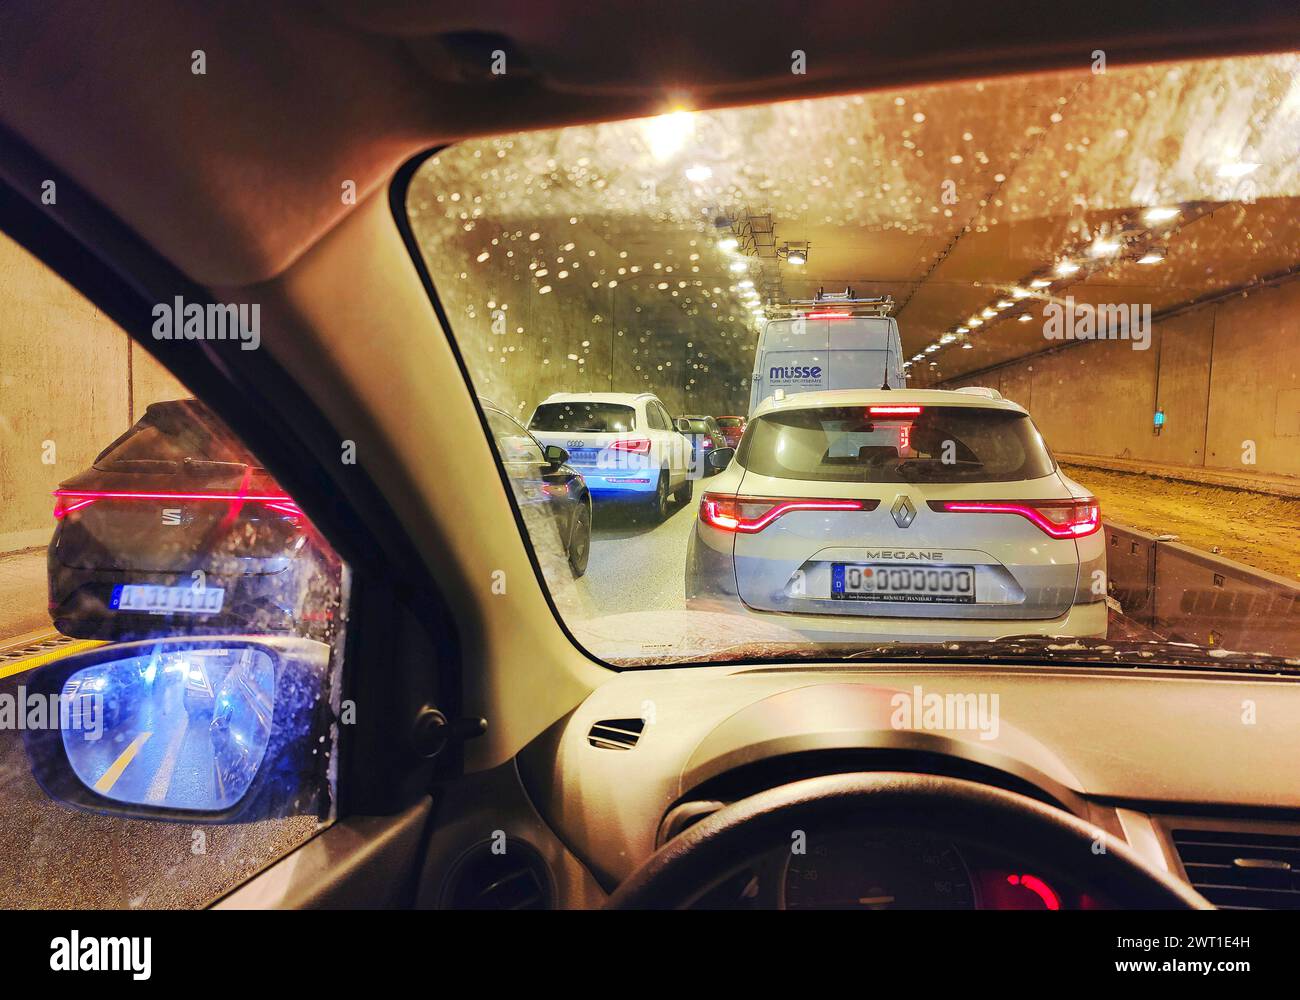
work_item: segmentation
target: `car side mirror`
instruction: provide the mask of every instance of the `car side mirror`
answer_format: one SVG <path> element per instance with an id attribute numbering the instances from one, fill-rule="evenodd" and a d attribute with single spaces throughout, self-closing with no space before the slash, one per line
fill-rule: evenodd
<path id="1" fill-rule="evenodd" d="M 546 445 L 544 449 L 544 455 L 547 463 L 553 468 L 557 468 L 565 463 L 569 460 L 570 456 L 568 451 L 562 447 L 555 445 Z"/>
<path id="2" fill-rule="evenodd" d="M 45 725 L 24 728 L 24 742 L 34 776 L 45 792 L 58 801 L 99 813 L 190 822 L 246 822 L 296 815 L 328 816 L 331 806 L 329 774 L 335 767 L 336 738 L 330 646 L 301 637 L 170 637 L 108 645 L 69 656 L 37 670 L 26 681 L 28 699 L 45 707 Z"/>
<path id="3" fill-rule="evenodd" d="M 679 418 L 675 421 L 675 425 L 678 432 L 685 434 L 689 434 L 691 430 L 689 422 L 684 418 Z"/>
<path id="4" fill-rule="evenodd" d="M 707 456 L 707 462 L 710 467 L 719 470 L 725 469 L 728 466 L 735 454 L 735 449 L 728 447 L 716 449 Z"/>

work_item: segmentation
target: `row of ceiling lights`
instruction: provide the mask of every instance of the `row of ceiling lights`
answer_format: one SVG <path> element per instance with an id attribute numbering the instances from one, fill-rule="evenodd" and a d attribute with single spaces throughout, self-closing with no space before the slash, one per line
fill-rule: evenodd
<path id="1" fill-rule="evenodd" d="M 972 331 L 995 319 L 1022 300 L 1036 297 L 1055 282 L 1073 278 L 1084 266 L 1071 256 L 1059 258 L 1051 271 L 1053 277 L 1044 276 L 1041 272 L 1027 282 L 1027 288 L 1018 285 L 1012 288 L 1008 297 L 1002 297 L 942 336 L 903 364 L 907 368 L 955 342 L 960 342 L 962 349 L 972 349 L 974 345 L 969 338 Z M 1169 235 L 1164 231 L 1183 213 L 1179 207 L 1151 207 L 1142 213 L 1146 236 L 1098 236 L 1080 256 L 1094 268 L 1115 257 L 1127 246 L 1141 247 L 1141 252 L 1133 258 L 1136 263 L 1147 266 L 1162 263 L 1166 256 L 1166 249 L 1154 239 L 1158 230 L 1162 239 Z M 1016 321 L 1024 323 L 1033 320 L 1030 312 L 1020 312 Z M 937 368 L 937 361 L 930 361 L 929 367 Z"/>

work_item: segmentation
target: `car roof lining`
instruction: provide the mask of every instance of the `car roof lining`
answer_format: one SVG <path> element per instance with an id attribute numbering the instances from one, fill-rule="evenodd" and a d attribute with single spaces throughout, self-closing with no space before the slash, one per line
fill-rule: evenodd
<path id="1" fill-rule="evenodd" d="M 1091 50 L 1104 50 L 1110 63 L 1275 51 L 1300 35 L 1300 14 L 1253 1 L 1231 7 L 1197 0 L 1145 10 L 1115 1 L 1071 9 L 1069 18 L 1031 18 L 1013 4 L 989 10 L 953 3 L 939 18 L 930 6 L 829 2 L 800 4 L 798 29 L 791 30 L 788 5 L 756 0 L 739 18 L 733 5 L 667 2 L 549 9 L 519 0 L 487 0 L 469 8 L 447 9 L 414 0 L 301 0 L 271 5 L 239 0 L 213 5 L 196 2 L 83 4 L 54 0 L 38 7 L 12 3 L 0 8 L 0 121 L 99 200 L 192 279 L 213 288 L 246 286 L 280 274 L 352 210 L 342 191 L 350 181 L 359 201 L 384 188 L 400 165 L 423 148 L 464 137 L 655 114 L 681 102 L 698 109 L 958 78 L 1086 65 Z M 806 55 L 806 74 L 789 71 L 795 50 Z M 493 76 L 489 63 L 503 52 L 508 72 Z M 206 73 L 191 72 L 197 51 L 203 51 Z"/>

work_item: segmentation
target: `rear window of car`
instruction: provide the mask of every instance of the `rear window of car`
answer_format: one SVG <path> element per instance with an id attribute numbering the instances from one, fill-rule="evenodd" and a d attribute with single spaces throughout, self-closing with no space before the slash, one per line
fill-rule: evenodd
<path id="1" fill-rule="evenodd" d="M 220 424 L 204 406 L 190 400 L 150 406 L 142 418 L 100 454 L 94 463 L 95 468 L 106 471 L 131 472 L 163 472 L 200 469 L 214 465 L 257 465 L 255 459 Z"/>
<path id="2" fill-rule="evenodd" d="M 721 417 L 716 421 L 721 429 L 731 429 L 740 428 L 743 423 L 741 419 L 736 417 Z"/>
<path id="3" fill-rule="evenodd" d="M 925 406 L 916 416 L 872 416 L 864 405 L 797 409 L 768 414 L 752 422 L 737 459 L 742 467 L 755 474 L 786 479 L 832 482 L 926 483 L 1023 481 L 1050 475 L 1055 465 L 1036 427 L 1027 415 L 1013 411 L 959 406 Z"/>
<path id="4" fill-rule="evenodd" d="M 540 404 L 530 422 L 530 429 L 542 431 L 579 432 L 627 432 L 636 429 L 635 408 L 626 405 L 594 402 L 561 402 Z"/>
<path id="5" fill-rule="evenodd" d="M 711 429 L 709 421 L 705 419 L 693 418 L 688 418 L 687 422 L 691 431 L 698 433 L 708 433 Z"/>

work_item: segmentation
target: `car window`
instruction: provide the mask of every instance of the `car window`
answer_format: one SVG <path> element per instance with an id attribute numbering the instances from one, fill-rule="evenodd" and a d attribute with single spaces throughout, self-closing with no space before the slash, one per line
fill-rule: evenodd
<path id="1" fill-rule="evenodd" d="M 837 407 L 793 410 L 765 415 L 756 419 L 738 454 L 739 464 L 756 474 L 804 481 L 905 483 L 1016 482 L 1051 475 L 1054 466 L 1039 434 L 1026 414 L 1007 411 L 952 406 L 918 408 L 916 416 L 871 416 L 870 407 Z"/>
<path id="2" fill-rule="evenodd" d="M 577 401 L 569 401 L 558 403 L 544 403 L 537 407 L 529 425 L 533 431 L 611 432 L 627 432 L 636 429 L 635 409 L 628 405 Z"/>
<path id="3" fill-rule="evenodd" d="M 409 177 L 407 218 L 472 383 L 512 413 L 585 393 L 649 394 L 647 426 L 689 413 L 693 437 L 713 427 L 746 428 L 738 453 L 640 440 L 572 445 L 593 504 L 592 550 L 566 630 L 586 651 L 618 667 L 805 656 L 885 657 L 913 644 L 973 643 L 979 654 L 1112 662 L 1149 653 L 1216 663 L 1239 656 L 1300 656 L 1300 621 L 1268 608 L 1300 606 L 1300 417 L 1300 281 L 1300 174 L 1295 169 L 1300 120 L 1300 55 L 1293 53 L 1101 67 L 1088 60 L 1054 71 L 709 111 L 672 109 L 648 119 L 472 139 L 431 153 Z M 940 579 L 949 564 L 969 570 L 954 591 L 889 593 L 861 581 Z M 553 443 L 569 448 L 570 421 L 556 419 Z M 909 558 L 922 573 L 895 572 Z"/>
<path id="4" fill-rule="evenodd" d="M 0 324 L 5 330 L 0 375 L 0 904 L 6 908 L 175 908 L 207 905 L 328 826 L 335 814 L 336 719 L 348 603 L 349 569 L 285 490 L 219 418 L 92 305 L 14 242 L 0 236 Z"/>

